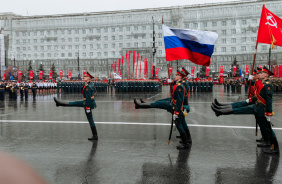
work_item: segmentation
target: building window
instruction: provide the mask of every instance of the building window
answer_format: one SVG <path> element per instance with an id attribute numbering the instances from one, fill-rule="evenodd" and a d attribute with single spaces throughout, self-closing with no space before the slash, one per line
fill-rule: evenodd
<path id="1" fill-rule="evenodd" d="M 232 34 L 236 34 L 236 29 L 232 29 L 231 32 Z"/>
<path id="2" fill-rule="evenodd" d="M 138 42 L 135 42 L 134 45 L 134 47 L 138 47 Z"/>
<path id="3" fill-rule="evenodd" d="M 257 23 L 257 19 L 252 19 L 252 23 L 255 24 Z"/>
<path id="4" fill-rule="evenodd" d="M 119 35 L 119 40 L 122 40 L 123 38 L 123 36 L 121 35 Z"/>
<path id="5" fill-rule="evenodd" d="M 44 50 L 44 46 L 39 47 L 42 49 L 40 50 Z"/>
<path id="6" fill-rule="evenodd" d="M 44 39 L 41 39 L 41 43 L 44 43 Z"/>
<path id="7" fill-rule="evenodd" d="M 126 31 L 130 31 L 130 27 L 126 27 Z"/>
<path id="8" fill-rule="evenodd" d="M 130 39 L 130 35 L 126 35 L 126 39 Z"/>
<path id="9" fill-rule="evenodd" d="M 227 25 L 226 21 L 222 21 L 222 26 L 226 26 Z"/>
<path id="10" fill-rule="evenodd" d="M 37 39 L 34 39 L 33 42 L 36 43 L 37 43 Z"/>
<path id="11" fill-rule="evenodd" d="M 97 49 L 101 49 L 101 44 L 97 44 Z"/>
<path id="12" fill-rule="evenodd" d="M 236 47 L 231 47 L 231 51 L 234 52 L 236 52 Z"/>
<path id="13" fill-rule="evenodd" d="M 226 30 L 222 30 L 222 35 L 226 35 Z"/>
<path id="14" fill-rule="evenodd" d="M 104 32 L 107 33 L 108 32 L 108 28 L 104 28 Z"/>
<path id="15" fill-rule="evenodd" d="M 61 53 L 61 57 L 65 57 L 65 54 L 63 53 Z"/>
<path id="16" fill-rule="evenodd" d="M 246 25 L 247 21 L 246 20 L 242 20 L 242 25 Z"/>
<path id="17" fill-rule="evenodd" d="M 226 43 L 226 39 L 224 38 L 225 39 L 221 39 L 221 43 Z"/>
<path id="18" fill-rule="evenodd" d="M 51 50 L 51 46 L 49 44 L 47 47 L 48 50 Z"/>
<path id="19" fill-rule="evenodd" d="M 82 32 L 82 34 L 86 34 L 86 30 L 83 29 Z"/>
<path id="20" fill-rule="evenodd" d="M 75 32 L 75 34 L 79 34 L 79 29 L 76 29 Z"/>
<path id="21" fill-rule="evenodd" d="M 93 29 L 89 29 L 89 33 L 93 33 Z"/>
<path id="22" fill-rule="evenodd" d="M 232 20 L 231 23 L 232 25 L 236 25 L 236 20 Z"/>
<path id="23" fill-rule="evenodd" d="M 40 31 L 40 34 L 43 35 L 44 35 L 44 31 Z"/>
<path id="24" fill-rule="evenodd" d="M 246 41 L 246 37 L 242 37 L 242 43 L 245 43 Z"/>
<path id="25" fill-rule="evenodd" d="M 138 26 L 134 26 L 134 31 L 138 31 Z"/>
<path id="26" fill-rule="evenodd" d="M 108 56 L 108 52 L 104 52 L 104 56 L 107 57 Z"/>
<path id="27" fill-rule="evenodd" d="M 251 41 L 254 42 L 256 41 L 256 37 L 251 37 Z"/>
<path id="28" fill-rule="evenodd" d="M 221 52 L 226 52 L 226 47 L 221 47 Z"/>
<path id="29" fill-rule="evenodd" d="M 83 49 L 86 49 L 86 45 L 83 45 Z"/>
<path id="30" fill-rule="evenodd" d="M 64 44 L 63 46 L 62 44 L 61 49 L 64 50 L 65 48 Z"/>
<path id="31" fill-rule="evenodd" d="M 262 45 L 262 50 L 267 50 L 267 46 L 266 45 Z"/>
<path id="32" fill-rule="evenodd" d="M 72 42 L 72 38 L 68 38 L 68 41 L 71 42 Z"/>
<path id="33" fill-rule="evenodd" d="M 145 31 L 146 30 L 146 26 L 142 26 L 142 30 Z"/>
<path id="34" fill-rule="evenodd" d="M 86 52 L 83 52 L 82 56 L 83 54 L 83 57 L 86 57 Z"/>
<path id="35" fill-rule="evenodd" d="M 97 52 L 97 56 L 101 57 L 99 56 L 101 56 L 101 52 Z"/>
<path id="36" fill-rule="evenodd" d="M 146 42 L 142 42 L 142 47 L 146 47 Z"/>
<path id="37" fill-rule="evenodd" d="M 93 52 L 90 52 L 90 57 L 93 57 L 94 56 Z"/>
<path id="38" fill-rule="evenodd" d="M 207 22 L 203 22 L 203 27 L 207 27 Z"/>
<path id="39" fill-rule="evenodd" d="M 83 37 L 83 41 L 86 41 L 86 37 Z"/>
<path id="40" fill-rule="evenodd" d="M 65 38 L 63 38 L 62 37 L 61 42 L 65 42 Z"/>
<path id="41" fill-rule="evenodd" d="M 159 50 L 158 53 L 160 55 L 162 55 L 162 50 Z"/>
<path id="42" fill-rule="evenodd" d="M 161 30 L 162 30 L 162 25 L 158 25 L 158 29 Z"/>
<path id="43" fill-rule="evenodd" d="M 77 49 L 79 49 L 79 45 L 75 45 L 75 49 L 79 50 Z"/>
<path id="44" fill-rule="evenodd" d="M 162 46 L 162 42 L 158 42 L 158 46 Z"/>
<path id="45" fill-rule="evenodd" d="M 246 51 L 246 46 L 241 46 L 241 51 Z"/>
<path id="46" fill-rule="evenodd" d="M 115 43 L 113 43 L 112 46 L 112 48 L 115 48 Z"/>
<path id="47" fill-rule="evenodd" d="M 189 28 L 189 23 L 186 23 L 185 26 L 185 28 Z"/>
<path id="48" fill-rule="evenodd" d="M 71 34 L 71 30 L 68 30 L 68 34 Z"/>
<path id="49" fill-rule="evenodd" d="M 231 43 L 236 43 L 236 38 L 231 38 Z"/>
<path id="50" fill-rule="evenodd" d="M 126 44 L 128 48 L 132 45 L 129 43 Z"/>
<path id="51" fill-rule="evenodd" d="M 214 27 L 217 26 L 217 22 L 212 22 L 212 26 Z"/>
<path id="52" fill-rule="evenodd" d="M 123 31 L 123 27 L 119 27 L 119 31 Z"/>
<path id="53" fill-rule="evenodd" d="M 68 53 L 68 57 L 72 57 L 72 53 Z"/>
<path id="54" fill-rule="evenodd" d="M 26 47 L 23 47 L 23 51 L 26 51 Z"/>
<path id="55" fill-rule="evenodd" d="M 104 48 L 108 48 L 108 44 L 104 44 Z"/>
<path id="56" fill-rule="evenodd" d="M 177 26 L 177 21 L 173 21 L 173 25 L 176 26 Z"/>
<path id="57" fill-rule="evenodd" d="M 159 33 L 158 36 L 158 38 L 162 38 L 162 33 Z"/>
<path id="58" fill-rule="evenodd" d="M 51 57 L 51 53 L 49 53 L 48 52 L 47 57 Z"/>
<path id="59" fill-rule="evenodd" d="M 119 47 L 122 48 L 123 47 L 123 43 L 119 43 Z"/>
<path id="60" fill-rule="evenodd" d="M 112 51 L 112 56 L 115 56 L 115 51 Z"/>
<path id="61" fill-rule="evenodd" d="M 115 40 L 115 36 L 112 36 L 112 40 Z"/>
<path id="62" fill-rule="evenodd" d="M 104 36 L 104 40 L 108 40 L 108 36 Z"/>
<path id="63" fill-rule="evenodd" d="M 242 29 L 242 33 L 246 33 L 246 29 L 244 29 L 246 28 Z"/>
<path id="64" fill-rule="evenodd" d="M 79 42 L 79 38 L 77 36 L 75 39 L 76 42 Z"/>
<path id="65" fill-rule="evenodd" d="M 90 49 L 93 49 L 94 47 L 94 45 L 92 44 L 90 44 Z"/>
<path id="66" fill-rule="evenodd" d="M 101 29 L 97 29 L 97 33 L 101 33 Z"/>
<path id="67" fill-rule="evenodd" d="M 72 49 L 72 45 L 70 45 L 69 44 L 68 49 Z"/>

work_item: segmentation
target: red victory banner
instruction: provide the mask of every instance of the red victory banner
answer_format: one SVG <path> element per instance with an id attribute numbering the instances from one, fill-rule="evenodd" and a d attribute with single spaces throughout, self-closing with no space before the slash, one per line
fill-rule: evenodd
<path id="1" fill-rule="evenodd" d="M 281 19 L 277 16 L 264 7 L 266 6 L 264 5 L 263 4 L 260 22 L 258 32 L 257 38 L 257 42 L 260 43 L 271 44 L 272 46 L 272 50 L 274 47 L 274 45 L 281 46 L 282 46 L 282 31 L 281 33 L 282 27 L 282 19 Z"/>
<path id="2" fill-rule="evenodd" d="M 113 64 L 111 64 L 111 68 L 110 77 L 111 78 L 112 71 L 113 67 Z"/>
<path id="3" fill-rule="evenodd" d="M 220 66 L 220 76 L 224 76 L 224 66 Z"/>
<path id="4" fill-rule="evenodd" d="M 124 76 L 126 77 L 126 76 L 127 66 L 126 68 L 127 64 L 126 66 L 127 60 L 127 56 L 128 58 L 127 53 L 125 59 L 125 63 L 124 72 L 125 72 Z"/>
<path id="5" fill-rule="evenodd" d="M 49 70 L 49 79 L 52 79 L 53 73 L 53 71 L 51 70 Z"/>
<path id="6" fill-rule="evenodd" d="M 173 69 L 173 67 L 169 67 L 169 76 L 171 76 Z"/>
<path id="7" fill-rule="evenodd" d="M 233 67 L 233 76 L 236 76 L 237 66 L 235 64 Z"/>
<path id="8" fill-rule="evenodd" d="M 116 62 L 114 62 L 114 73 L 116 73 Z"/>
<path id="9" fill-rule="evenodd" d="M 128 51 L 128 78 L 130 78 L 130 51 Z"/>
<path id="10" fill-rule="evenodd" d="M 63 77 L 63 70 L 59 70 L 59 79 L 62 79 Z"/>
<path id="11" fill-rule="evenodd" d="M 68 79 L 71 79 L 72 77 L 72 70 L 68 70 Z"/>
<path id="12" fill-rule="evenodd" d="M 120 76 L 122 77 L 123 66 L 124 56 L 122 56 L 122 60 L 120 72 Z"/>
<path id="13" fill-rule="evenodd" d="M 137 78 L 137 73 L 138 69 L 137 71 L 138 67 L 138 63 L 139 57 L 139 53 L 137 53 L 137 60 L 136 58 L 137 62 L 136 60 L 136 65 L 135 78 Z"/>
<path id="14" fill-rule="evenodd" d="M 39 71 L 39 79 L 42 80 L 43 78 L 43 71 Z"/>
<path id="15" fill-rule="evenodd" d="M 195 75 L 195 66 L 191 66 L 191 77 L 194 77 Z"/>
<path id="16" fill-rule="evenodd" d="M 152 72 L 152 78 L 153 76 L 153 62 L 152 64 L 151 70 Z M 155 69 L 156 69 L 156 68 L 155 67 Z"/>
<path id="17" fill-rule="evenodd" d="M 3 71 L 3 80 L 6 80 L 6 71 Z"/>
<path id="18" fill-rule="evenodd" d="M 30 80 L 33 80 L 33 71 L 31 69 L 30 74 Z"/>
<path id="19" fill-rule="evenodd" d="M 249 65 L 246 65 L 245 75 L 249 75 Z"/>
<path id="20" fill-rule="evenodd" d="M 144 58 L 144 78 L 145 78 L 149 77 L 147 76 L 148 74 L 148 62 L 146 58 Z"/>
<path id="21" fill-rule="evenodd" d="M 135 69 L 134 71 L 135 67 L 135 51 L 133 51 L 133 67 L 132 78 L 134 78 L 134 73 Z"/>
<path id="22" fill-rule="evenodd" d="M 140 65 L 139 78 L 141 78 L 141 67 L 142 69 L 141 65 L 142 61 L 142 57 L 141 55 L 140 61 Z"/>
<path id="23" fill-rule="evenodd" d="M 155 71 L 155 77 L 158 77 L 159 69 L 160 68 L 156 68 Z"/>
<path id="24" fill-rule="evenodd" d="M 206 76 L 210 76 L 210 66 L 206 66 Z"/>
<path id="25" fill-rule="evenodd" d="M 85 75 L 86 75 L 87 71 L 88 70 L 83 70 L 83 80 Z"/>
<path id="26" fill-rule="evenodd" d="M 18 71 L 18 80 L 20 81 L 22 78 L 22 71 Z"/>
<path id="27" fill-rule="evenodd" d="M 120 72 L 120 61 L 122 60 L 118 59 L 118 75 Z"/>

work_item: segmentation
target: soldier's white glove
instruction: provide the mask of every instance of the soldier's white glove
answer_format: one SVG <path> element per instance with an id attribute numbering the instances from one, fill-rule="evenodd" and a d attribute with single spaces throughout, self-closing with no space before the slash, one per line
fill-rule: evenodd
<path id="1" fill-rule="evenodd" d="M 269 123 L 271 119 L 271 116 L 269 116 L 265 115 L 266 118 Z"/>
<path id="2" fill-rule="evenodd" d="M 86 113 L 90 113 L 91 111 L 90 110 L 86 110 Z"/>
<path id="3" fill-rule="evenodd" d="M 172 83 L 172 80 L 170 79 L 167 80 L 168 83 Z"/>
<path id="4" fill-rule="evenodd" d="M 175 121 L 178 117 L 178 115 L 174 114 L 173 115 L 173 120 Z"/>
<path id="5" fill-rule="evenodd" d="M 249 99 L 248 99 L 246 101 L 249 105 Z"/>
<path id="6" fill-rule="evenodd" d="M 249 80 L 253 80 L 253 75 L 249 75 Z"/>

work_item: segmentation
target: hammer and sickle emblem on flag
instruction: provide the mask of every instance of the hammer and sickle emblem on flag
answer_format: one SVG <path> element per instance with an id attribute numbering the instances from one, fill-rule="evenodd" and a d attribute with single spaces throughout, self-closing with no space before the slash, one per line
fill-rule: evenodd
<path id="1" fill-rule="evenodd" d="M 267 25 L 273 26 L 277 28 L 277 23 L 275 19 L 271 13 L 268 13 L 268 16 L 266 17 L 267 21 L 265 24 L 265 25 L 269 24 Z"/>

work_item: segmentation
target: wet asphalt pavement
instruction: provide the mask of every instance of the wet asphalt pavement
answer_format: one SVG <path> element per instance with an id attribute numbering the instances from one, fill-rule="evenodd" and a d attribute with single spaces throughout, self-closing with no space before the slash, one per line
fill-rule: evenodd
<path id="1" fill-rule="evenodd" d="M 55 96 L 62 100 L 69 101 L 82 100 L 82 94 L 58 94 L 40 95 L 35 99 L 0 102 L 0 150 L 7 152 L 30 164 L 49 184 L 92 183 L 169 183 L 197 183 L 201 184 L 212 183 L 260 183 L 264 184 L 275 183 L 282 183 L 282 170 L 279 156 L 264 155 L 261 148 L 257 148 L 255 140 L 261 136 L 255 137 L 255 120 L 253 115 L 233 115 L 216 117 L 210 107 L 212 101 L 215 97 L 221 102 L 232 102 L 241 101 L 246 98 L 245 94 L 228 94 L 223 91 L 223 86 L 214 86 L 214 93 L 195 93 L 190 95 L 190 102 L 191 112 L 185 117 L 192 136 L 193 144 L 190 150 L 180 151 L 176 149 L 179 140 L 174 137 L 179 133 L 174 130 L 170 146 L 168 142 L 171 116 L 168 112 L 158 109 L 134 109 L 133 98 L 141 97 L 147 101 L 153 101 L 168 97 L 168 88 L 164 87 L 162 93 L 128 94 L 101 93 L 96 96 L 97 109 L 93 110 L 94 119 L 98 131 L 99 141 L 93 143 L 86 139 L 92 135 L 83 109 L 75 107 L 56 107 L 53 98 Z M 272 119 L 279 144 L 282 145 L 282 93 L 274 95 L 273 110 L 276 116 Z"/>

